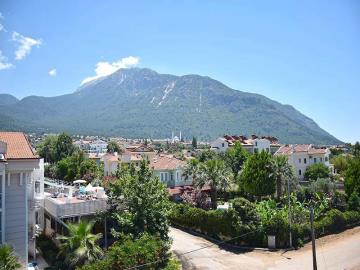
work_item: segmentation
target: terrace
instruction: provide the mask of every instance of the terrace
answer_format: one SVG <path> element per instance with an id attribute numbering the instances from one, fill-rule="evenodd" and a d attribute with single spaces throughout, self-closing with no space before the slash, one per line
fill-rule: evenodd
<path id="1" fill-rule="evenodd" d="M 56 181 L 50 181 L 46 178 L 45 185 L 49 186 L 45 190 L 44 208 L 53 217 L 61 219 L 71 217 L 76 217 L 92 215 L 107 209 L 107 195 L 102 187 L 92 187 L 90 184 L 85 187 L 81 185 L 82 182 L 77 185 L 64 185 L 63 183 Z"/>

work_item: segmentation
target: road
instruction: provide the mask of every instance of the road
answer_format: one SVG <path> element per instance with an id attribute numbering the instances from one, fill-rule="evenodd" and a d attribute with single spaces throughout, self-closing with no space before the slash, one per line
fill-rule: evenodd
<path id="1" fill-rule="evenodd" d="M 301 270 L 312 269 L 312 261 L 311 244 L 309 243 L 299 250 L 286 252 L 278 251 L 261 251 L 257 250 L 248 252 L 239 252 L 235 253 L 222 249 L 203 238 L 192 235 L 175 228 L 171 228 L 170 234 L 173 239 L 172 249 L 180 258 L 183 264 L 183 270 L 197 269 L 208 270 L 231 270 L 236 269 L 251 270 L 255 269 L 272 270 Z M 318 270 L 360 270 L 360 226 L 339 234 L 327 236 L 316 240 L 317 254 Z M 198 249 L 198 251 L 182 255 L 181 254 Z M 206 246 L 213 245 L 210 247 Z"/>

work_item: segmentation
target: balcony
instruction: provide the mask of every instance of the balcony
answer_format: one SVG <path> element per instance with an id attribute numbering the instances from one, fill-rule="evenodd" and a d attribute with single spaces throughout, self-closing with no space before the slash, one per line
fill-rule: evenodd
<path id="1" fill-rule="evenodd" d="M 53 216 L 58 218 L 62 218 L 80 216 L 92 215 L 100 211 L 103 211 L 107 209 L 107 198 L 99 198 L 87 200 L 82 200 L 74 197 L 70 198 L 58 198 L 46 197 L 44 201 L 44 207 L 47 212 Z"/>

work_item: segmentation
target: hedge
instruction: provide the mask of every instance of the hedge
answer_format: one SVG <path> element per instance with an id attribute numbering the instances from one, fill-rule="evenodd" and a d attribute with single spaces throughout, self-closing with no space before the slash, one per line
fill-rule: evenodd
<path id="1" fill-rule="evenodd" d="M 175 225 L 201 233 L 220 240 L 227 240 L 246 233 L 253 232 L 242 238 L 240 238 L 230 242 L 237 245 L 267 247 L 267 235 L 276 235 L 276 243 L 278 247 L 286 247 L 289 243 L 289 221 L 280 215 L 276 215 L 273 219 L 266 223 L 247 226 L 238 222 L 231 210 L 224 211 L 216 210 L 208 210 L 208 211 L 183 204 L 175 204 L 169 220 Z M 315 233 L 317 237 L 333 233 L 339 232 L 360 222 L 360 213 L 356 211 L 350 211 L 342 212 L 336 209 L 332 209 L 325 214 L 321 219 L 314 222 Z M 295 247 L 300 246 L 311 239 L 311 233 L 310 222 L 300 224 L 292 224 L 291 228 L 292 234 L 292 240 Z"/>

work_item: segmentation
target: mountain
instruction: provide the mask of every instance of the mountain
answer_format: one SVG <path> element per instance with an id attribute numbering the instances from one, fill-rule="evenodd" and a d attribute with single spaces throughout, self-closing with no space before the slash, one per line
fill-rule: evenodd
<path id="1" fill-rule="evenodd" d="M 19 100 L 15 97 L 9 94 L 0 94 L 0 106 L 12 105 L 13 104 L 17 103 Z"/>
<path id="2" fill-rule="evenodd" d="M 87 134 L 132 137 L 142 137 L 163 138 L 170 137 L 171 131 L 181 132 L 188 138 L 195 136 L 199 138 L 209 140 L 224 134 L 246 134 L 271 135 L 279 138 L 281 143 L 302 143 L 333 144 L 341 142 L 322 129 L 312 120 L 302 114 L 291 106 L 278 103 L 261 95 L 239 91 L 230 88 L 220 82 L 208 77 L 196 75 L 177 76 L 166 74 L 161 74 L 149 69 L 131 68 L 133 69 L 121 69 L 110 75 L 88 83 L 82 86 L 74 93 L 55 97 L 48 97 L 30 96 L 13 103 L 0 102 L 0 115 L 7 117 L 7 121 L 0 121 L 0 129 L 13 129 L 20 128 L 29 131 L 58 132 L 65 131 L 77 134 Z"/>

